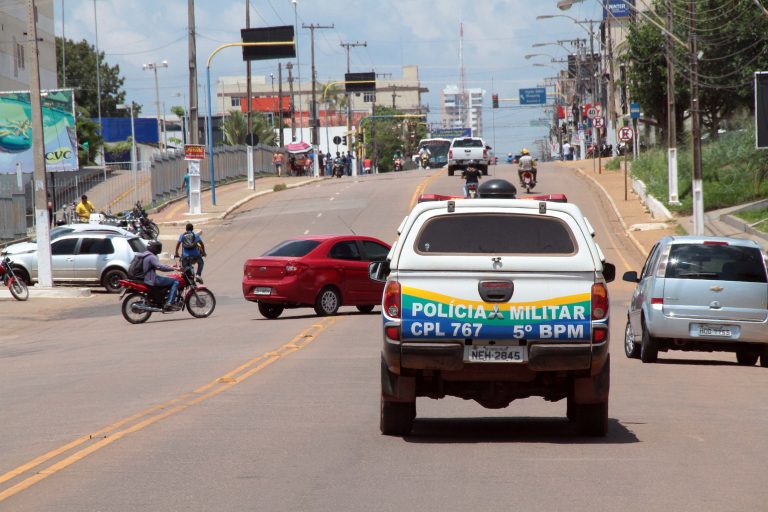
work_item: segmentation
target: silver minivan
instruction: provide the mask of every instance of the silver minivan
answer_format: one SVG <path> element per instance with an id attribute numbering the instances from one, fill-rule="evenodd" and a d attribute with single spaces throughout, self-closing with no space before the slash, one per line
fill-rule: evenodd
<path id="1" fill-rule="evenodd" d="M 631 358 L 639 358 L 644 362 L 656 362 L 659 351 L 677 350 L 692 351 L 722 351 L 735 352 L 738 364 L 753 365 L 760 359 L 761 366 L 768 367 L 768 271 L 761 247 L 752 240 L 721 237 L 695 236 L 669 236 L 661 239 L 653 247 L 639 275 L 634 270 L 623 275 L 624 281 L 637 283 L 630 302 L 625 333 L 625 354 Z"/>

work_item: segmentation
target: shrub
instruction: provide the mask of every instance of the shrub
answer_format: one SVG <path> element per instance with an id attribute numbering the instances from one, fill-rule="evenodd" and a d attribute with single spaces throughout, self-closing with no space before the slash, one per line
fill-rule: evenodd
<path id="1" fill-rule="evenodd" d="M 287 189 L 287 185 L 284 183 L 279 183 L 274 185 L 273 190 L 275 192 L 281 191 Z"/>

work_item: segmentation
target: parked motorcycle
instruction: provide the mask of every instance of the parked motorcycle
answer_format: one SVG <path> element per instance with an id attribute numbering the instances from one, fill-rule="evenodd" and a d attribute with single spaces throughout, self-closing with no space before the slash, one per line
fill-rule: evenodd
<path id="1" fill-rule="evenodd" d="M 13 297 L 20 301 L 25 301 L 29 298 L 29 293 L 27 285 L 24 280 L 15 275 L 11 261 L 6 255 L 0 262 L 0 279 L 2 279 L 4 285 L 8 287 Z"/>
<path id="2" fill-rule="evenodd" d="M 160 232 L 158 225 L 148 217 L 146 210 L 143 207 L 140 201 L 137 201 L 132 210 L 126 212 L 125 219 L 127 223 L 127 229 L 134 232 L 143 239 L 148 240 L 157 239 Z"/>
<path id="3" fill-rule="evenodd" d="M 171 289 L 164 287 L 152 287 L 141 282 L 130 280 L 120 280 L 119 283 L 124 289 L 121 295 L 122 305 L 121 309 L 123 317 L 132 324 L 138 324 L 146 322 L 153 313 L 170 313 L 175 311 L 165 311 L 164 306 L 167 295 Z M 185 264 L 180 272 L 169 274 L 170 277 L 179 281 L 179 285 L 174 303 L 178 311 L 188 310 L 191 315 L 196 318 L 206 318 L 212 314 L 216 305 L 216 298 L 212 292 L 196 280 L 194 268 L 191 264 Z"/>
<path id="4" fill-rule="evenodd" d="M 528 170 L 524 170 L 521 174 L 522 184 L 526 191 L 526 193 L 530 193 L 533 188 L 535 187 L 536 183 L 533 172 Z"/>
<path id="5" fill-rule="evenodd" d="M 472 199 L 477 197 L 477 187 L 478 187 L 477 183 L 468 183 L 466 187 L 467 189 L 467 197 Z"/>

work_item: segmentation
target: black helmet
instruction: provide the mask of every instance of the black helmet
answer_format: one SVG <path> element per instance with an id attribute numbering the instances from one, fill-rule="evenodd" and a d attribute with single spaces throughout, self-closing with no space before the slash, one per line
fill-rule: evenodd
<path id="1" fill-rule="evenodd" d="M 491 179 L 493 180 L 486 181 L 478 187 L 478 198 L 495 198 L 516 199 L 516 188 L 513 184 L 506 180 L 500 179 Z"/>
<path id="2" fill-rule="evenodd" d="M 157 255 L 162 252 L 162 244 L 160 241 L 156 240 L 150 240 L 147 244 L 147 250 L 155 255 Z"/>

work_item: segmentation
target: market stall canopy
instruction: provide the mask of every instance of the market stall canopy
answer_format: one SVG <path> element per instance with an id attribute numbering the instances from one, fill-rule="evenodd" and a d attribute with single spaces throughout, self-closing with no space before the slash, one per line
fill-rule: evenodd
<path id="1" fill-rule="evenodd" d="M 309 151 L 312 147 L 311 145 L 305 142 L 302 141 L 294 143 L 284 145 L 286 150 L 290 153 L 304 153 Z"/>

